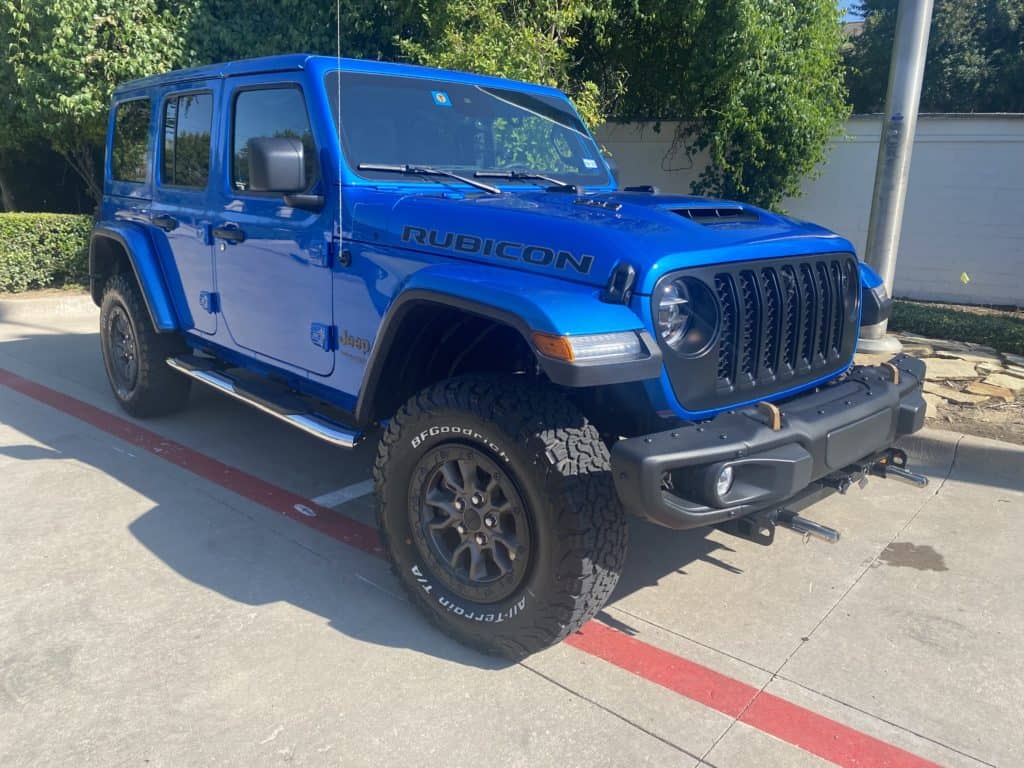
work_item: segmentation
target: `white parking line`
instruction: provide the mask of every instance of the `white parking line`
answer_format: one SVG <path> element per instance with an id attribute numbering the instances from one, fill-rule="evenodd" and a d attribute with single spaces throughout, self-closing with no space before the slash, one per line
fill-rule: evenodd
<path id="1" fill-rule="evenodd" d="M 332 508 L 338 506 L 352 500 L 365 496 L 373 492 L 374 488 L 374 484 L 372 479 L 368 479 L 322 495 L 313 499 L 316 504 L 325 507 Z"/>

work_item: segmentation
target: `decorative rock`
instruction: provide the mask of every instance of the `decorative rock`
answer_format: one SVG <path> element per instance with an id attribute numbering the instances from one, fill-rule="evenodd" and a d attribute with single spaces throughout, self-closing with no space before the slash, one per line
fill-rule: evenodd
<path id="1" fill-rule="evenodd" d="M 978 405 L 986 402 L 991 398 L 986 395 L 979 395 L 962 392 L 949 387 L 929 381 L 924 382 L 924 392 L 930 394 L 935 395 L 943 399 L 956 404 L 969 405 Z"/>
<path id="2" fill-rule="evenodd" d="M 955 351 L 935 348 L 935 356 L 944 359 L 959 359 L 968 361 L 977 364 L 1000 364 L 1001 360 L 998 354 L 993 353 L 981 352 L 974 350 Z"/>
<path id="3" fill-rule="evenodd" d="M 946 405 L 946 401 L 937 395 L 925 392 L 923 397 L 927 405 L 927 416 L 932 417 L 937 417 L 939 408 Z"/>
<path id="4" fill-rule="evenodd" d="M 990 373 L 1002 373 L 1007 371 L 1002 364 L 989 362 L 982 362 L 976 366 L 979 371 L 987 374 Z"/>
<path id="5" fill-rule="evenodd" d="M 974 363 L 963 360 L 949 359 L 933 357 L 923 359 L 927 367 L 926 378 L 935 380 L 954 379 L 975 379 L 978 375 Z"/>
<path id="6" fill-rule="evenodd" d="M 998 387 L 1002 387 L 1011 390 L 1016 394 L 1024 392 L 1024 379 L 1006 374 L 993 374 L 984 379 L 983 383 Z"/>
<path id="7" fill-rule="evenodd" d="M 1015 354 L 1005 353 L 1004 357 L 1008 363 L 1018 367 L 1024 367 L 1024 357 Z"/>
<path id="8" fill-rule="evenodd" d="M 985 395 L 1002 400 L 1007 403 L 1013 403 L 1015 399 L 1014 392 L 1008 388 L 982 382 L 971 382 L 966 386 L 966 391 L 976 395 Z"/>

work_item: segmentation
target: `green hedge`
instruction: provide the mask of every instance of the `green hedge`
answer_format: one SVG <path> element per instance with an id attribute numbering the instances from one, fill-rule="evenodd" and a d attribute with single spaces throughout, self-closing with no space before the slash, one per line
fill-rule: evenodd
<path id="1" fill-rule="evenodd" d="M 0 218 L 0 292 L 16 292 L 32 289 L 86 283 L 88 276 L 88 243 L 93 217 L 80 215 L 39 213 L 1 213 Z"/>

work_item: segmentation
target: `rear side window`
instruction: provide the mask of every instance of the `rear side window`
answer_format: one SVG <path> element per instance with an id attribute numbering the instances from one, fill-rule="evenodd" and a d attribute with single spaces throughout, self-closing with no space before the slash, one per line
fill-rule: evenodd
<path id="1" fill-rule="evenodd" d="M 163 148 L 161 182 L 165 185 L 196 188 L 206 188 L 209 176 L 213 99 L 211 93 L 197 93 L 178 96 L 167 101 L 164 108 L 163 125 Z"/>
<path id="2" fill-rule="evenodd" d="M 148 159 L 147 153 L 149 124 L 151 109 L 149 99 L 140 99 L 121 103 L 116 107 L 111 154 L 112 178 L 119 181 L 142 183 L 146 182 Z"/>
<path id="3" fill-rule="evenodd" d="M 249 188 L 249 173 L 247 151 L 247 143 L 251 138 L 266 137 L 287 137 L 300 139 L 303 143 L 307 183 L 311 186 L 318 178 L 317 152 L 302 92 L 295 86 L 242 91 L 235 98 L 233 125 L 233 188 L 243 192 Z"/>

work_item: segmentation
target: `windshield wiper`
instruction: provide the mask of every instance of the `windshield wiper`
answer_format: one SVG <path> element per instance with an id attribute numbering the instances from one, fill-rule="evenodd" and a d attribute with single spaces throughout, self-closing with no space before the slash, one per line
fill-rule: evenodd
<path id="1" fill-rule="evenodd" d="M 432 177 L 444 177 L 459 181 L 492 194 L 501 195 L 501 190 L 491 185 L 448 171 L 429 167 L 404 164 L 398 165 L 365 163 L 361 163 L 356 167 L 360 170 L 383 172 L 390 172 L 408 175 L 416 175 Z"/>
<path id="2" fill-rule="evenodd" d="M 542 174 L 533 172 L 515 171 L 478 171 L 474 173 L 474 177 L 481 178 L 497 178 L 515 181 L 540 180 L 561 188 L 568 189 L 574 189 L 576 185 L 571 184 L 562 180 Z"/>

